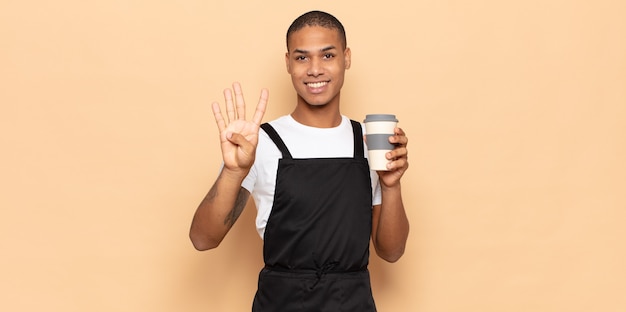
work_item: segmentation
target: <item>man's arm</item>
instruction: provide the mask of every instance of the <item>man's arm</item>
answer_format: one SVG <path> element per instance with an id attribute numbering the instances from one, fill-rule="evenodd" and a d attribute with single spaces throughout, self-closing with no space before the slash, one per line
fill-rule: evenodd
<path id="1" fill-rule="evenodd" d="M 189 235 L 194 247 L 199 250 L 205 250 L 214 248 L 218 246 L 240 215 L 249 197 L 249 192 L 240 186 L 242 182 L 249 172 L 254 162 L 258 140 L 259 126 L 263 117 L 268 99 L 268 91 L 263 89 L 251 122 L 245 119 L 245 105 L 241 88 L 238 83 L 233 83 L 233 90 L 229 89 L 224 90 L 226 115 L 223 115 L 217 102 L 212 105 L 213 112 L 219 131 L 224 166 L 217 179 L 195 212 L 192 222 Z"/>
<path id="2" fill-rule="evenodd" d="M 378 255 L 385 260 L 389 262 L 396 262 L 404 253 L 409 231 L 409 224 L 402 199 L 400 179 L 408 167 L 407 157 L 408 153 L 406 147 L 408 141 L 403 130 L 399 128 L 396 128 L 395 136 L 390 137 L 390 142 L 396 145 L 395 149 L 387 154 L 387 158 L 392 160 L 388 166 L 389 171 L 378 171 L 381 187 L 382 203 L 373 207 L 372 226 L 372 236 L 373 244 Z"/>
<path id="3" fill-rule="evenodd" d="M 378 255 L 383 259 L 389 262 L 396 262 L 404 253 L 409 231 L 409 223 L 405 212 L 401 194 L 400 184 L 396 187 L 390 188 L 382 187 L 382 204 L 373 207 L 373 216 L 372 237 L 375 249 Z"/>
<path id="4" fill-rule="evenodd" d="M 194 246 L 198 250 L 207 250 L 217 247 L 234 224 L 241 214 L 249 198 L 249 192 L 244 188 L 240 186 L 243 179 L 222 171 L 212 187 L 204 198 L 195 212 L 191 226 L 190 233 L 190 238 Z"/>

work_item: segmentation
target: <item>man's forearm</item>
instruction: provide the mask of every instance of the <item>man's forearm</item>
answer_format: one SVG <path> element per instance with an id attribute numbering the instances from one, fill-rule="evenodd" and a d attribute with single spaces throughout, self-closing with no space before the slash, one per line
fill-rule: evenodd
<path id="1" fill-rule="evenodd" d="M 402 197 L 400 184 L 390 188 L 382 187 L 382 204 L 374 210 L 374 222 L 373 229 L 376 233 L 373 233 L 374 245 L 379 256 L 389 262 L 395 262 L 402 256 L 404 252 L 409 231 L 409 224 L 404 207 Z"/>
<path id="2" fill-rule="evenodd" d="M 244 176 L 231 173 L 223 170 L 220 174 L 210 190 L 199 205 L 193 218 L 190 230 L 190 238 L 195 248 L 199 250 L 205 250 L 217 247 L 238 218 L 243 210 L 249 197 L 249 192 L 240 186 Z"/>

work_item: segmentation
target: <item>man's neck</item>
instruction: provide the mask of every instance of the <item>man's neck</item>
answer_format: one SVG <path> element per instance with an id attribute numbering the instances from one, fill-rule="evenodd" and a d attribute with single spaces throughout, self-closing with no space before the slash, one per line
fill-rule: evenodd
<path id="1" fill-rule="evenodd" d="M 322 105 L 311 105 L 305 102 L 302 98 L 298 97 L 298 101 L 294 110 L 291 114 L 292 118 L 303 125 L 320 128 L 331 128 L 339 126 L 341 124 L 342 118 L 339 107 L 339 97 L 336 98 L 328 104 Z"/>
<path id="2" fill-rule="evenodd" d="M 321 128 L 331 128 L 339 126 L 342 120 L 342 117 L 338 109 L 324 106 L 306 106 L 298 105 L 295 110 L 291 114 L 292 118 L 301 124 L 312 127 Z"/>

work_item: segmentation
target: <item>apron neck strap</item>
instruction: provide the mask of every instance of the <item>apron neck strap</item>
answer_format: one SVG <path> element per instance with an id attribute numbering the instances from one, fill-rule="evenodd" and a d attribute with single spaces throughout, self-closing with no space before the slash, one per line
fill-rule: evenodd
<path id="1" fill-rule="evenodd" d="M 278 134 L 274 128 L 268 123 L 263 123 L 260 127 L 266 132 L 279 149 L 281 152 L 284 159 L 292 159 L 292 156 L 289 151 L 281 137 Z"/>
<path id="2" fill-rule="evenodd" d="M 352 126 L 353 132 L 354 149 L 354 153 L 353 157 L 356 159 L 364 159 L 363 137 L 361 124 L 358 121 L 350 120 Z M 293 158 L 287 147 L 282 139 L 273 127 L 268 123 L 263 123 L 260 127 L 264 130 L 276 145 L 281 152 L 284 159 L 291 159 Z"/>
<path id="3" fill-rule="evenodd" d="M 356 121 L 352 120 L 350 120 L 350 121 L 352 125 L 354 138 L 354 158 L 357 159 L 364 159 L 364 154 L 363 139 L 362 128 L 360 123 Z"/>

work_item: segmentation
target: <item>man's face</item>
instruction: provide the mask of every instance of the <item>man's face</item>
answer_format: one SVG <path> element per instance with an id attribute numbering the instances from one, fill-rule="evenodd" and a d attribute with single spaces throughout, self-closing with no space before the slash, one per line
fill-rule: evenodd
<path id="1" fill-rule="evenodd" d="M 307 26 L 291 34 L 288 41 L 289 50 L 286 54 L 286 60 L 287 70 L 291 76 L 292 82 L 297 93 L 299 102 L 304 101 L 304 104 L 319 106 L 331 103 L 338 104 L 340 91 L 344 81 L 345 70 L 350 67 L 350 51 L 348 47 L 344 50 L 339 34 L 337 30 L 316 26 Z"/>

